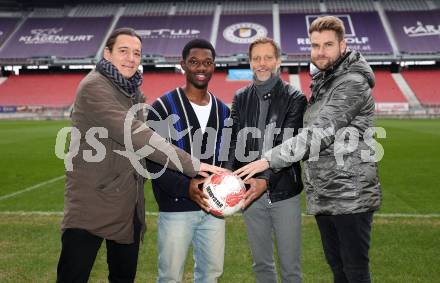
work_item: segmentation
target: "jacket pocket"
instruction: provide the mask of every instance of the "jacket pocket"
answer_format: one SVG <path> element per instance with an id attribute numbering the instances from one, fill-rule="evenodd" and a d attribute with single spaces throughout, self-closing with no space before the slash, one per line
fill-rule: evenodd
<path id="1" fill-rule="evenodd" d="M 119 180 L 121 176 L 118 172 L 117 174 L 113 175 L 107 182 L 99 184 L 97 187 L 97 190 L 104 193 L 119 193 L 120 191 L 119 184 Z"/>
<path id="2" fill-rule="evenodd" d="M 359 179 L 358 177 L 359 165 L 355 164 L 355 162 L 349 161 L 345 164 L 341 166 L 337 164 L 333 156 L 320 156 L 318 161 L 314 162 L 305 161 L 305 177 L 307 178 L 307 182 L 313 186 L 307 191 L 322 199 L 344 199 L 351 200 L 358 199 L 360 195 Z"/>

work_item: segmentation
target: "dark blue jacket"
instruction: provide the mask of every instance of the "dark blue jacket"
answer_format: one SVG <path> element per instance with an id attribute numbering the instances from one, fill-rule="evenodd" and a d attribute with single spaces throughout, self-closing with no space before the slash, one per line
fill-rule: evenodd
<path id="1" fill-rule="evenodd" d="M 203 162 L 220 166 L 219 156 L 222 145 L 222 136 L 225 120 L 229 118 L 230 112 L 229 108 L 221 101 L 211 94 L 212 107 L 207 127 L 213 129 L 212 133 L 207 131 L 202 135 L 197 117 L 182 88 L 178 88 L 157 99 L 152 106 L 153 109 L 149 111 L 147 119 L 149 126 L 162 136 L 175 145 L 196 157 Z M 153 174 L 164 170 L 163 174 L 158 178 L 152 179 L 152 184 L 155 197 L 159 207 L 159 211 L 170 212 L 195 211 L 200 210 L 199 206 L 189 198 L 189 185 L 191 178 L 172 170 L 164 169 L 162 165 L 149 161 L 147 161 L 147 170 Z M 191 129 L 189 135 L 187 132 L 189 127 Z"/>

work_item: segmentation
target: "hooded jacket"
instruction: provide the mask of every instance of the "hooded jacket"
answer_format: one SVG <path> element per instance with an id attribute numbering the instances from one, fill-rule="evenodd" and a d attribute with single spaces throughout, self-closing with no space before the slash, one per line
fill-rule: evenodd
<path id="1" fill-rule="evenodd" d="M 304 183 L 307 201 L 307 209 L 309 214 L 318 215 L 329 215 L 350 214 L 377 210 L 381 202 L 381 192 L 376 160 L 373 158 L 376 153 L 376 143 L 373 137 L 373 119 L 375 106 L 371 92 L 375 82 L 373 71 L 359 52 L 352 51 L 345 54 L 333 67 L 314 76 L 312 83 L 312 96 L 304 116 L 304 127 L 302 132 L 264 155 L 273 169 L 283 168 L 300 159 L 304 159 Z"/>

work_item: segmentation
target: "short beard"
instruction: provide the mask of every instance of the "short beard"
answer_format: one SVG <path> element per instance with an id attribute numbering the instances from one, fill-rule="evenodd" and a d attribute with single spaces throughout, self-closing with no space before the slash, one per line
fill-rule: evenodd
<path id="1" fill-rule="evenodd" d="M 333 61 L 330 61 L 328 65 L 325 69 L 320 69 L 316 63 L 316 61 L 312 60 L 311 61 L 315 66 L 316 67 L 321 71 L 325 71 L 331 68 L 337 63 L 338 63 L 341 58 L 346 54 L 347 49 L 345 49 L 342 53 L 340 52 L 338 57 Z"/>
<path id="2" fill-rule="evenodd" d="M 326 71 L 326 70 L 331 68 L 339 59 L 340 57 L 341 59 L 341 55 L 339 56 L 334 60 L 330 60 L 326 61 L 329 63 L 325 66 L 326 67 L 322 69 L 318 66 L 317 61 L 313 60 L 312 63 L 321 71 Z"/>
<path id="3" fill-rule="evenodd" d="M 270 71 L 270 76 L 266 78 L 268 79 L 262 80 L 260 80 L 256 74 L 256 72 L 253 72 L 254 78 L 263 83 L 264 82 L 265 82 L 275 76 L 280 74 L 280 68 L 276 68 Z"/>
<path id="4" fill-rule="evenodd" d="M 208 83 L 201 85 L 194 83 L 191 84 L 196 88 L 200 90 L 206 89 L 208 85 Z"/>

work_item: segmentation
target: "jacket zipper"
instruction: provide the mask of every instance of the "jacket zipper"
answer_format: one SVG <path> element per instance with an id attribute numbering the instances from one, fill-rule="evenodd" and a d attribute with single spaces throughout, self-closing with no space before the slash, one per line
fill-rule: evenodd
<path id="1" fill-rule="evenodd" d="M 270 198 L 270 194 L 268 189 L 266 192 L 267 196 L 268 204 L 271 205 L 272 203 Z"/>

